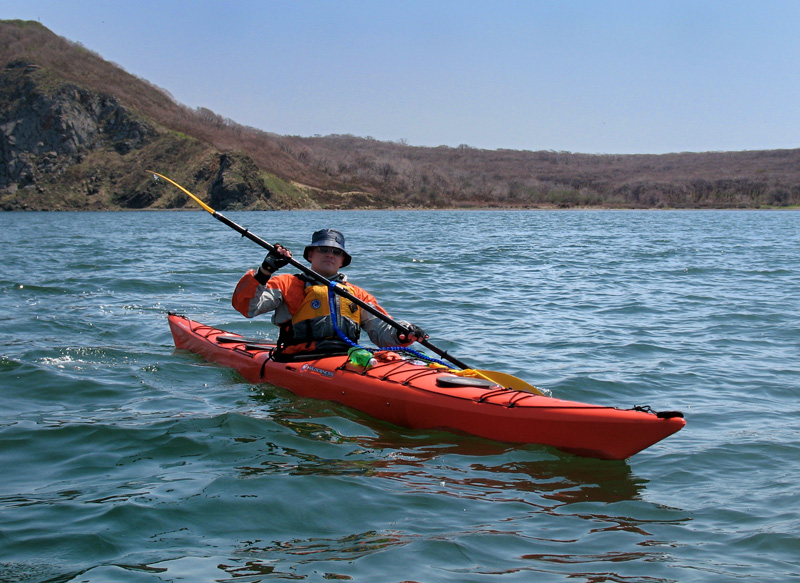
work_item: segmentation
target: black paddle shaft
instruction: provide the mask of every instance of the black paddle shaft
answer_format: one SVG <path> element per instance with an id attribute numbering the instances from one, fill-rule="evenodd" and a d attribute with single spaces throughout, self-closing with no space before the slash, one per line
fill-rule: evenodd
<path id="1" fill-rule="evenodd" d="M 287 257 L 289 263 L 299 269 L 304 273 L 318 282 L 329 286 L 337 294 L 351 301 L 363 309 L 407 335 L 411 332 L 408 328 L 376 308 L 354 296 L 344 289 L 337 285 L 331 286 L 329 280 L 312 269 L 302 264 L 293 258 Z M 245 237 L 271 252 L 277 252 L 274 246 L 218 212 L 214 211 L 212 215 L 218 220 L 238 232 Z M 424 339 L 418 339 L 419 343 L 450 362 L 463 369 L 471 368 L 466 364 Z"/>

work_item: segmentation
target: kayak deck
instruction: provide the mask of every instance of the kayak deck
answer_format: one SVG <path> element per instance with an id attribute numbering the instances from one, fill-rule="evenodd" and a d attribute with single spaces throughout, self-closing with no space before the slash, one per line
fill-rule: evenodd
<path id="1" fill-rule="evenodd" d="M 169 323 L 176 347 L 196 353 L 207 360 L 234 369 L 250 382 L 274 384 L 300 396 L 333 401 L 358 410 L 378 419 L 413 429 L 447 429 L 499 441 L 548 445 L 570 453 L 604 459 L 625 459 L 678 431 L 686 425 L 680 413 L 656 414 L 639 408 L 626 410 L 559 399 L 506 388 L 481 379 L 463 380 L 449 371 L 400 358 L 393 353 L 381 354 L 377 365 L 367 368 L 351 364 L 346 356 L 323 356 L 297 362 L 278 362 L 272 357 L 273 345 L 255 343 L 238 335 L 193 321 L 182 316 L 169 314 Z"/>

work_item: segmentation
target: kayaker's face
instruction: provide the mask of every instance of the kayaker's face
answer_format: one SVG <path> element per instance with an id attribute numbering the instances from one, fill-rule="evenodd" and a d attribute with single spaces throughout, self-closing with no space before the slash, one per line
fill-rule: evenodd
<path id="1" fill-rule="evenodd" d="M 309 254 L 309 258 L 312 269 L 321 275 L 328 277 L 337 274 L 343 263 L 345 258 L 338 249 L 327 247 L 320 248 L 314 247 Z M 335 252 L 341 253 L 336 256 Z"/>

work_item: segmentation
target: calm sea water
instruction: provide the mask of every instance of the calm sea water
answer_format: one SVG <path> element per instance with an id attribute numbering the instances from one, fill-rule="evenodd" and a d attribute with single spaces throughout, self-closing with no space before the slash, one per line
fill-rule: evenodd
<path id="1" fill-rule="evenodd" d="M 261 262 L 263 251 L 204 213 L 0 213 L 0 469 L 0 582 L 107 582 L 333 580 L 380 582 L 599 582 L 800 581 L 800 405 L 800 215 L 796 212 L 497 212 L 308 212 L 230 213 L 229 217 L 300 254 L 313 229 L 336 226 L 346 232 L 352 255 L 351 280 L 371 290 L 394 316 L 418 323 L 430 333 L 432 342 L 471 364 L 514 374 L 563 398 L 627 407 L 639 404 L 685 412 L 686 429 L 623 463 L 583 459 L 538 446 L 513 446 L 445 432 L 404 430 L 330 403 L 301 399 L 275 387 L 250 385 L 234 373 L 174 350 L 166 321 L 167 309 L 247 335 L 274 335 L 266 318 L 246 321 L 230 308 L 230 292 L 243 271 Z"/>

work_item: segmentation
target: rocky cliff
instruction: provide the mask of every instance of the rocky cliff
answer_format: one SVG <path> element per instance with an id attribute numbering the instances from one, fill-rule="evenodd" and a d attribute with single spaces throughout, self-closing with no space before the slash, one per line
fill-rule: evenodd
<path id="1" fill-rule="evenodd" d="M 28 60 L 10 61 L 0 75 L 0 210 L 181 208 L 187 204 L 187 197 L 154 181 L 145 171 L 149 168 L 171 173 L 219 209 L 268 209 L 286 205 L 274 200 L 256 164 L 244 153 L 218 151 L 195 139 L 167 129 L 122 105 L 115 96 L 94 92 L 67 81 L 46 68 Z"/>
<path id="2" fill-rule="evenodd" d="M 68 83 L 60 83 L 38 65 L 22 60 L 10 62 L 0 76 L 0 103 L 5 104 L 0 114 L 0 189 L 14 194 L 19 188 L 35 188 L 41 179 L 51 180 L 61 175 L 70 167 L 82 161 L 90 151 L 107 147 L 122 155 L 142 146 L 157 133 L 143 120 L 137 119 L 112 96 L 95 94 Z"/>

